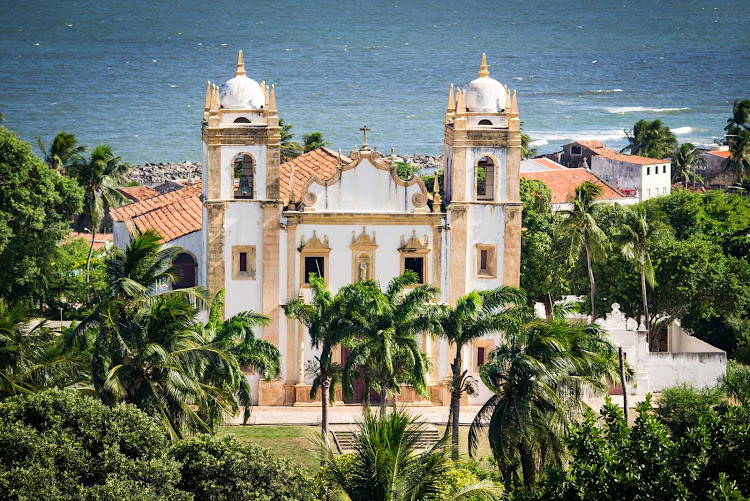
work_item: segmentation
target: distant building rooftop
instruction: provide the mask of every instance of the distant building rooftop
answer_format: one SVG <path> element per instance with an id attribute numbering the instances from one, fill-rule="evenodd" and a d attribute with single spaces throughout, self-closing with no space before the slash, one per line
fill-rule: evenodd
<path id="1" fill-rule="evenodd" d="M 588 181 L 602 185 L 603 193 L 601 200 L 614 200 L 626 198 L 624 196 L 603 182 L 593 174 L 587 170 L 582 168 L 564 168 L 533 172 L 521 172 L 521 177 L 528 179 L 536 179 L 544 182 L 550 189 L 552 193 L 552 203 L 558 204 L 568 202 L 575 194 L 575 188 L 586 181 Z"/>
<path id="2" fill-rule="evenodd" d="M 651 165 L 667 163 L 671 161 L 664 159 L 657 159 L 634 155 L 629 155 L 617 152 L 608 148 L 601 142 L 593 140 L 585 140 L 583 141 L 577 141 L 571 144 L 578 144 L 586 147 L 593 151 L 596 155 L 601 157 L 633 164 L 644 165 Z"/>

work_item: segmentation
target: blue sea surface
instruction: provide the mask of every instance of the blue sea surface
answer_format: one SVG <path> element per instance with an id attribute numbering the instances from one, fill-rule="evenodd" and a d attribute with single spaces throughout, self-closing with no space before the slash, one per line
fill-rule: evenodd
<path id="1" fill-rule="evenodd" d="M 721 138 L 734 99 L 750 97 L 750 4 L 747 0 L 495 1 L 428 2 L 423 0 L 397 1 L 172 1 L 145 0 L 21 1 L 6 3 L 0 12 L 0 109 L 6 116 L 5 126 L 18 131 L 26 141 L 38 136 L 47 144 L 60 129 L 75 133 L 83 144 L 109 143 L 128 163 L 200 160 L 200 123 L 207 80 L 220 83 L 233 76 L 238 49 L 243 49 L 249 77 L 275 84 L 280 116 L 293 124 L 299 141 L 304 132 L 321 131 L 332 146 L 346 152 L 362 141 L 360 126 L 370 126 L 369 143 L 384 152 L 437 154 L 442 152 L 443 118 L 450 83 L 463 86 L 477 76 L 482 51 L 487 53 L 491 76 L 517 91 L 522 126 L 542 152 L 555 151 L 571 139 L 600 139 L 615 149 L 625 145 L 624 130 L 640 119 L 662 118 L 682 142 L 690 141 L 704 147 Z"/>

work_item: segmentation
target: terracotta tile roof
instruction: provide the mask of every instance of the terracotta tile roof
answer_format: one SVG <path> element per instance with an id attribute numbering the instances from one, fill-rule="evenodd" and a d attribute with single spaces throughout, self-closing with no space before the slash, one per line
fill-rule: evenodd
<path id="1" fill-rule="evenodd" d="M 629 155 L 617 152 L 608 148 L 602 143 L 598 141 L 591 140 L 589 141 L 578 141 L 572 144 L 578 144 L 586 147 L 592 150 L 596 155 L 601 157 L 628 163 L 642 165 L 649 165 L 669 163 L 669 160 L 660 159 L 656 159 L 635 155 Z"/>
<path id="2" fill-rule="evenodd" d="M 185 188 L 177 190 L 145 200 L 120 207 L 111 211 L 113 220 L 118 222 L 122 222 L 173 202 L 189 196 L 199 196 L 201 191 L 201 184 L 196 184 Z"/>
<path id="3" fill-rule="evenodd" d="M 108 246 L 113 240 L 113 235 L 110 233 L 96 233 L 94 240 L 94 251 L 98 251 Z M 90 246 L 91 238 L 91 233 L 70 232 L 65 239 L 66 243 L 67 242 L 77 239 L 84 239 Z"/>
<path id="4" fill-rule="evenodd" d="M 295 199 L 300 200 L 302 187 L 306 180 L 315 172 L 321 180 L 329 179 L 333 176 L 338 160 L 338 153 L 328 148 L 322 147 L 299 156 L 280 165 L 280 198 L 284 201 L 288 200 L 290 187 L 291 169 L 293 165 L 294 171 Z M 343 164 L 345 165 L 351 162 L 350 158 L 342 155 L 341 159 Z"/>
<path id="5" fill-rule="evenodd" d="M 122 187 L 117 189 L 124 195 L 132 202 L 138 202 L 152 198 L 160 195 L 160 193 L 152 188 L 145 186 L 136 186 L 132 187 Z"/>
<path id="6" fill-rule="evenodd" d="M 519 175 L 527 179 L 535 179 L 543 181 L 552 191 L 552 203 L 563 203 L 568 201 L 574 196 L 575 188 L 586 181 L 602 184 L 603 190 L 602 199 L 607 200 L 624 198 L 622 195 L 609 186 L 602 182 L 593 174 L 587 170 L 582 168 L 571 168 L 569 169 L 560 169 L 536 172 L 523 172 Z"/>
<path id="7" fill-rule="evenodd" d="M 188 187 L 174 191 L 140 202 L 124 206 L 112 211 L 113 219 L 118 222 L 124 222 L 129 231 L 153 229 L 159 232 L 166 243 L 179 237 L 202 229 L 202 203 L 200 199 L 201 191 L 201 184 L 197 183 Z"/>
<path id="8" fill-rule="evenodd" d="M 565 169 L 566 167 L 550 159 L 541 157 L 542 158 L 536 158 L 530 159 L 534 162 L 548 169 L 553 170 Z"/>
<path id="9" fill-rule="evenodd" d="M 730 151 L 708 151 L 707 153 L 718 156 L 724 158 L 729 158 L 730 154 Z"/>

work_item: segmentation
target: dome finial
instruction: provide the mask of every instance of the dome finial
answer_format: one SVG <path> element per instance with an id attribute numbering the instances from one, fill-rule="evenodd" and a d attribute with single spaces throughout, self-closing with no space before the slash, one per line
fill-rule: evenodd
<path id="1" fill-rule="evenodd" d="M 236 72 L 236 76 L 246 75 L 243 55 L 243 51 L 239 50 L 237 65 Z"/>
<path id="2" fill-rule="evenodd" d="M 479 77 L 488 77 L 489 75 L 488 66 L 486 60 L 486 55 L 484 52 L 482 55 L 482 60 L 479 73 Z"/>

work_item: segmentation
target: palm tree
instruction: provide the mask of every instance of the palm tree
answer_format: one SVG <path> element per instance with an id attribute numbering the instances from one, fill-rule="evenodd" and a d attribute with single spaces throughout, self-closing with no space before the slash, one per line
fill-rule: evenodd
<path id="1" fill-rule="evenodd" d="M 626 130 L 625 131 L 629 144 L 621 152 L 629 151 L 632 154 L 661 159 L 670 156 L 677 147 L 678 143 L 676 138 L 669 128 L 661 122 L 662 121 L 657 119 L 653 121 L 643 120 L 639 120 L 630 131 Z"/>
<path id="2" fill-rule="evenodd" d="M 48 151 L 38 136 L 36 137 L 37 143 L 44 157 L 45 163 L 51 168 L 62 174 L 65 173 L 65 169 L 74 162 L 78 161 L 85 151 L 86 147 L 79 144 L 74 134 L 63 131 L 56 135 Z"/>
<path id="3" fill-rule="evenodd" d="M 622 252 L 625 258 L 637 264 L 640 273 L 642 293 L 642 300 L 645 324 L 649 337 L 651 336 L 651 323 L 649 313 L 647 297 L 647 284 L 653 288 L 655 284 L 654 269 L 648 248 L 649 242 L 658 236 L 665 227 L 660 221 L 656 220 L 649 221 L 644 206 L 640 204 L 628 207 L 626 211 L 626 220 L 622 226 L 621 233 L 617 238 L 622 246 Z"/>
<path id="4" fill-rule="evenodd" d="M 286 123 L 283 119 L 279 119 L 279 127 L 281 128 L 280 153 L 282 163 L 290 160 L 300 155 L 302 151 L 302 146 L 295 142 L 294 141 L 295 134 L 291 130 L 294 124 Z"/>
<path id="5" fill-rule="evenodd" d="M 348 396 L 353 393 L 352 381 L 358 365 L 372 364 L 374 371 L 373 386 L 379 391 L 381 412 L 385 412 L 386 401 L 389 391 L 396 393 L 400 390 L 399 385 L 405 382 L 413 384 L 416 391 L 422 394 L 427 393 L 426 375 L 429 369 L 429 362 L 418 346 L 417 335 L 433 330 L 438 310 L 429 304 L 438 298 L 438 290 L 430 285 L 421 285 L 405 293 L 405 288 L 416 284 L 418 280 L 416 273 L 408 270 L 404 274 L 391 280 L 386 290 L 382 291 L 379 284 L 368 280 L 360 281 L 361 293 L 360 311 L 356 315 L 358 334 L 344 368 L 344 391 Z"/>
<path id="6" fill-rule="evenodd" d="M 33 322 L 26 307 L 20 303 L 10 302 L 0 297 L 0 400 L 13 395 L 35 392 L 54 387 L 74 387 L 87 379 L 86 369 L 80 354 L 64 352 L 56 334 L 46 326 L 46 321 Z"/>
<path id="7" fill-rule="evenodd" d="M 733 112 L 732 117 L 727 120 L 727 125 L 725 126 L 725 130 L 729 136 L 737 135 L 742 129 L 750 130 L 750 99 L 736 99 L 733 104 Z"/>
<path id="8" fill-rule="evenodd" d="M 527 159 L 536 156 L 538 152 L 536 148 L 530 145 L 532 139 L 528 135 L 521 133 L 521 159 Z"/>
<path id="9" fill-rule="evenodd" d="M 524 303 L 525 299 L 522 291 L 511 287 L 501 287 L 493 290 L 474 291 L 458 299 L 454 309 L 446 305 L 441 305 L 441 314 L 437 331 L 440 336 L 446 338 L 450 344 L 455 346 L 456 352 L 454 360 L 451 366 L 453 375 L 451 386 L 450 416 L 453 459 L 458 461 L 458 444 L 460 401 L 462 393 L 472 391 L 471 378 L 466 378 L 467 371 L 462 369 L 462 349 L 473 341 L 492 334 L 505 331 L 514 319 L 513 314 L 516 308 Z"/>
<path id="10" fill-rule="evenodd" d="M 303 135 L 304 147 L 303 145 L 304 154 L 324 146 L 330 146 L 330 144 L 324 140 L 322 133 L 317 131 Z"/>
<path id="11" fill-rule="evenodd" d="M 86 264 L 87 282 L 89 278 L 90 263 L 95 241 L 95 237 L 104 217 L 110 210 L 128 202 L 127 198 L 116 189 L 126 183 L 125 173 L 129 167 L 116 156 L 108 145 L 99 145 L 91 153 L 88 159 L 82 157 L 69 166 L 67 173 L 78 180 L 79 185 L 84 189 L 84 204 L 83 213 L 90 225 L 91 237 L 91 244 Z"/>
<path id="12" fill-rule="evenodd" d="M 572 208 L 566 211 L 561 211 L 565 216 L 561 221 L 557 231 L 570 239 L 569 262 L 574 262 L 580 254 L 581 247 L 585 248 L 587 266 L 590 284 L 591 306 L 592 321 L 596 319 L 595 305 L 596 291 L 593 270 L 593 262 L 605 263 L 607 259 L 607 253 L 609 246 L 607 237 L 597 224 L 594 215 L 596 211 L 596 201 L 603 193 L 601 185 L 587 181 L 575 188 L 575 195 L 570 201 Z"/>
<path id="13" fill-rule="evenodd" d="M 517 329 L 506 331 L 501 344 L 490 353 L 488 363 L 480 369 L 481 379 L 494 394 L 483 406 L 473 421 L 469 433 L 469 450 L 472 455 L 476 450 L 480 433 L 487 432 L 493 455 L 503 476 L 506 489 L 518 482 L 520 470 L 524 485 L 529 489 L 534 486 L 538 472 L 547 465 L 561 467 L 566 457 L 564 441 L 572 425 L 585 407 L 582 397 L 584 385 L 600 392 L 605 392 L 607 378 L 614 381 L 620 372 L 616 350 L 601 327 L 593 323 L 586 324 L 555 318 L 551 320 L 535 319 Z"/>
<path id="14" fill-rule="evenodd" d="M 446 445 L 447 436 L 419 454 L 414 451 L 426 425 L 402 411 L 398 410 L 387 415 L 376 416 L 368 411 L 358 423 L 354 438 L 354 452 L 346 463 L 339 461 L 327 441 L 321 440 L 320 447 L 324 455 L 324 465 L 329 468 L 334 481 L 345 493 L 349 499 L 360 501 L 405 501 L 474 499 L 497 500 L 501 498 L 502 490 L 499 486 L 489 481 L 475 483 L 458 490 L 447 481 L 447 475 L 453 468 Z"/>
<path id="15" fill-rule="evenodd" d="M 254 331 L 269 324 L 271 319 L 261 314 L 250 311 L 241 312 L 222 322 L 221 313 L 223 309 L 225 292 L 222 288 L 216 295 L 211 304 L 208 321 L 205 326 L 199 326 L 200 335 L 206 345 L 218 347 L 233 356 L 238 363 L 232 366 L 239 384 L 238 400 L 245 410 L 242 422 L 246 423 L 250 416 L 251 396 L 251 389 L 247 380 L 241 373 L 241 367 L 251 367 L 268 381 L 278 378 L 281 372 L 281 355 L 279 349 L 272 343 L 255 337 Z M 224 384 L 223 375 L 209 372 L 204 383 L 217 387 Z M 221 421 L 223 409 L 219 406 L 213 406 L 209 414 L 215 426 Z"/>
<path id="16" fill-rule="evenodd" d="M 706 161 L 700 151 L 692 143 L 683 143 L 679 148 L 674 151 L 672 162 L 672 171 L 674 176 L 678 178 L 682 178 L 684 182 L 684 188 L 687 189 L 689 180 L 692 178 L 694 187 L 696 182 L 700 178 L 702 183 L 702 178 L 696 172 L 697 168 L 706 166 Z"/>
<path id="17" fill-rule="evenodd" d="M 301 299 L 291 301 L 287 307 L 287 315 L 298 319 L 307 327 L 313 348 L 321 347 L 321 355 L 316 358 L 317 364 L 312 369 L 315 374 L 315 379 L 312 386 L 310 395 L 313 400 L 321 389 L 321 423 L 323 436 L 328 440 L 328 405 L 333 401 L 335 384 L 340 382 L 342 377 L 341 365 L 333 361 L 333 351 L 335 347 L 344 344 L 352 335 L 352 320 L 347 313 L 348 307 L 356 296 L 357 283 L 344 288 L 334 296 L 328 289 L 323 277 L 312 275 L 310 279 L 310 287 L 312 294 L 312 303 L 306 303 Z"/>
<path id="18" fill-rule="evenodd" d="M 728 139 L 729 144 L 730 156 L 724 160 L 722 165 L 724 169 L 732 168 L 735 172 L 740 183 L 744 183 L 750 176 L 750 130 L 738 130 L 736 135 Z"/>
<path id="19" fill-rule="evenodd" d="M 241 364 L 255 366 L 268 377 L 277 377 L 279 370 L 279 352 L 252 336 L 252 330 L 269 322 L 261 315 L 247 312 L 237 315 L 222 323 L 219 314 L 223 297 L 220 293 L 212 305 L 208 323 L 204 326 L 197 322 L 198 306 L 205 302 L 205 292 L 199 288 L 167 290 L 166 286 L 175 279 L 174 256 L 183 249 L 164 245 L 156 232 L 150 231 L 135 235 L 125 250 L 115 249 L 105 263 L 110 276 L 112 295 L 99 303 L 92 314 L 80 324 L 66 339 L 68 346 L 92 333 L 94 338 L 91 364 L 94 387 L 99 399 L 110 405 L 131 403 L 161 422 L 172 440 L 196 432 L 211 432 L 224 414 L 237 415 L 240 405 L 249 406 L 250 390 L 241 368 Z"/>

